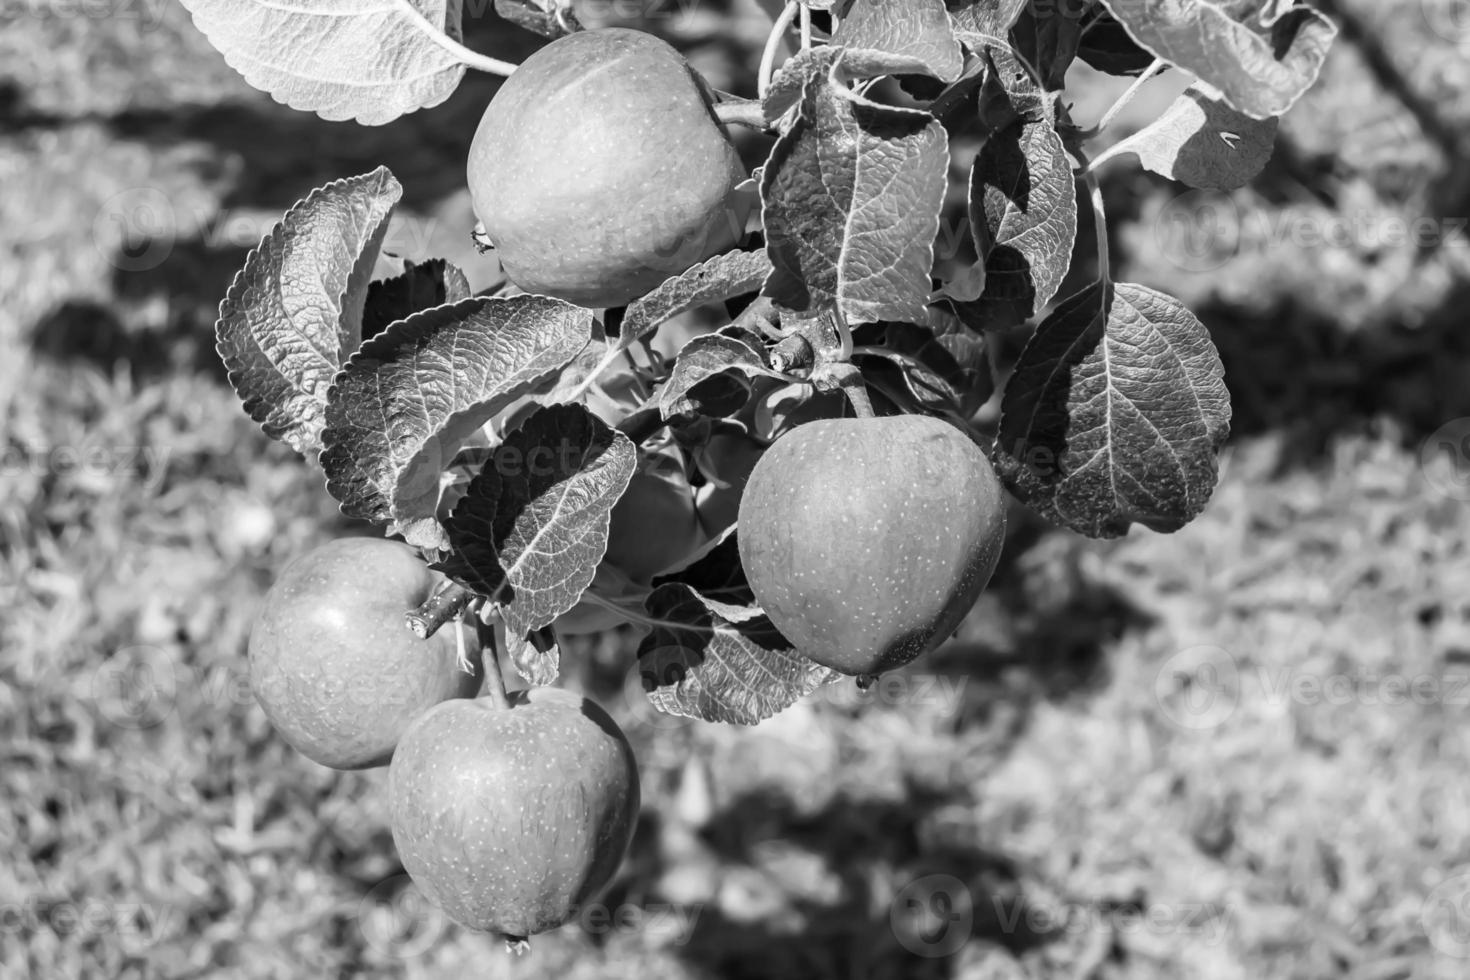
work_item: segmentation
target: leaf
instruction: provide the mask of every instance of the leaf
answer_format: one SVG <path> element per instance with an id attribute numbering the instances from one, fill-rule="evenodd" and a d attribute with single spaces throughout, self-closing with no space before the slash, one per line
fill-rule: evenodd
<path id="1" fill-rule="evenodd" d="M 305 456 L 319 449 L 329 386 L 344 360 L 361 342 L 363 302 L 392 210 L 403 190 L 386 167 L 371 173 L 330 183 L 295 204 L 249 255 L 222 302 L 216 326 L 217 350 L 246 412 L 271 436 Z"/>
<path id="2" fill-rule="evenodd" d="M 703 597 L 737 605 L 755 605 L 755 601 L 741 562 L 738 549 L 738 530 L 733 524 L 699 551 L 688 564 L 657 576 L 651 581 L 654 588 L 667 584 L 679 583 L 694 589 Z"/>
<path id="3" fill-rule="evenodd" d="M 719 334 L 696 336 L 681 349 L 671 374 L 660 390 L 659 407 L 664 420 L 689 412 L 720 416 L 731 414 L 745 404 L 749 394 L 748 378 L 756 376 L 781 376 L 768 367 L 764 348 L 752 339 Z"/>
<path id="4" fill-rule="evenodd" d="M 1233 17 L 1231 9 L 1207 0 L 1102 0 L 1103 4 L 1140 46 L 1181 68 L 1222 92 L 1227 102 L 1250 117 L 1263 119 L 1284 114 L 1317 79 L 1338 30 L 1325 15 L 1308 7 L 1272 6 L 1284 8 L 1251 25 Z"/>
<path id="5" fill-rule="evenodd" d="M 363 313 L 363 338 L 375 336 L 392 323 L 429 308 L 466 299 L 473 294 L 461 269 L 443 259 L 433 259 L 419 264 L 406 260 L 404 272 L 392 278 L 375 281 L 369 285 Z"/>
<path id="6" fill-rule="evenodd" d="M 1123 153 L 1135 153 L 1144 167 L 1161 175 L 1203 190 L 1232 190 L 1240 187 L 1259 174 L 1271 157 L 1278 119 L 1257 120 L 1241 113 L 1197 83 L 1190 86 L 1155 122 L 1118 143 L 1106 153 L 1109 157 Z"/>
<path id="7" fill-rule="evenodd" d="M 764 118 L 769 125 L 775 126 L 782 117 L 800 105 L 807 85 L 814 80 L 826 77 L 839 57 L 845 54 L 844 49 L 833 46 L 821 46 L 797 52 L 776 71 L 762 103 Z"/>
<path id="8" fill-rule="evenodd" d="M 495 11 L 501 17 L 525 29 L 553 39 L 581 29 L 581 24 L 577 17 L 571 0 L 494 0 Z"/>
<path id="9" fill-rule="evenodd" d="M 1050 520 L 1092 537 L 1120 537 L 1135 521 L 1162 533 L 1178 530 L 1201 512 L 1217 480 L 1217 454 L 1228 434 L 1230 411 L 1221 362 L 1203 325 L 1174 298 L 1134 283 L 1119 283 L 1106 289 L 1095 284 L 1063 302 L 1039 328 L 1023 351 L 1005 391 L 994 459 L 998 472 L 1015 495 Z"/>
<path id="10" fill-rule="evenodd" d="M 1089 23 L 1085 28 L 1077 54 L 1079 58 L 1098 71 L 1117 76 L 1135 76 L 1140 74 L 1154 62 L 1155 56 L 1138 45 L 1118 21 L 1109 14 L 1105 13 Z"/>
<path id="11" fill-rule="evenodd" d="M 356 0 L 350 4 L 318 2 L 277 3 L 266 0 L 183 0 L 199 30 L 249 84 L 294 109 L 314 112 L 326 120 L 354 120 L 365 125 L 381 125 L 412 111 L 441 103 L 457 88 L 466 68 L 457 55 L 435 42 L 436 32 L 461 42 L 460 0 Z"/>
<path id="12" fill-rule="evenodd" d="M 850 323 L 920 318 L 929 294 L 933 251 L 946 186 L 949 155 L 945 131 L 929 113 L 877 105 L 821 78 L 808 81 L 796 122 L 778 139 L 764 170 L 761 185 L 767 247 L 774 269 L 764 293 L 799 313 L 839 307 Z"/>
<path id="13" fill-rule="evenodd" d="M 987 342 L 983 335 L 970 331 L 957 316 L 946 314 L 931 306 L 928 326 L 933 332 L 935 342 L 945 349 L 954 360 L 959 373 L 952 381 L 961 393 L 960 411 L 963 416 L 970 417 L 993 396 L 996 386 L 987 351 Z"/>
<path id="14" fill-rule="evenodd" d="M 593 322 L 592 311 L 540 295 L 506 298 L 477 297 L 414 314 L 365 343 L 336 378 L 329 393 L 321 459 L 329 491 L 349 516 L 396 524 L 435 516 L 441 473 L 470 435 L 521 396 L 549 380 L 590 341 Z"/>
<path id="15" fill-rule="evenodd" d="M 607 547 L 610 511 L 629 484 L 637 465 L 637 449 L 628 437 L 606 425 L 583 406 L 571 404 L 540 409 L 502 443 L 470 485 L 445 524 L 454 554 L 439 567 L 446 573 L 500 606 L 507 633 L 522 636 L 547 626 L 575 605 L 591 581 Z"/>
<path id="16" fill-rule="evenodd" d="M 638 647 L 639 668 L 651 702 L 665 713 L 709 721 L 753 725 L 775 714 L 839 675 L 797 653 L 757 607 L 722 603 L 702 596 L 687 584 L 667 584 L 655 589 L 645 602 L 646 610 L 657 625 Z"/>
<path id="17" fill-rule="evenodd" d="M 912 60 L 916 68 L 923 73 L 947 82 L 958 78 L 963 66 L 963 54 L 951 26 L 943 0 L 853 0 L 844 15 L 832 44 L 849 48 L 875 50 Z"/>
<path id="18" fill-rule="evenodd" d="M 985 35 L 992 39 L 992 43 L 1006 39 L 1029 0 L 948 0 L 949 13 L 957 29 L 979 35 Z"/>
<path id="19" fill-rule="evenodd" d="M 967 325 L 976 330 L 1009 329 L 1040 313 L 1057 292 L 1069 268 L 1077 229 L 1077 199 L 1075 178 L 1062 140 L 1047 113 L 1015 110 L 1016 121 L 1000 131 L 993 132 L 976 157 L 971 170 L 969 216 L 977 254 L 985 269 L 983 290 L 979 298 L 971 302 L 956 300 L 953 306 Z"/>
<path id="20" fill-rule="evenodd" d="M 559 676 L 560 652 L 554 632 L 549 626 L 523 634 L 505 632 L 506 654 L 518 673 L 532 686 L 547 686 L 553 684 Z"/>
<path id="21" fill-rule="evenodd" d="M 1013 27 L 1013 37 L 1018 50 L 1039 73 L 1044 87 L 1050 91 L 1060 90 L 1065 84 L 1066 72 L 1076 58 L 1082 32 L 1078 6 L 1072 2 L 1043 4 L 1027 4 Z"/>
<path id="22" fill-rule="evenodd" d="M 854 352 L 866 357 L 883 359 L 900 377 L 904 385 L 920 407 L 932 411 L 965 411 L 967 387 L 978 387 L 983 379 L 961 367 L 948 347 L 941 343 L 935 331 L 929 326 L 903 323 L 880 324 L 878 345 L 866 345 Z M 983 339 L 970 334 L 970 338 L 979 343 L 980 356 L 983 360 Z M 956 324 L 959 333 L 964 334 L 963 328 Z M 986 370 L 983 380 L 988 381 L 989 374 Z"/>
<path id="23" fill-rule="evenodd" d="M 629 305 L 623 318 L 618 348 L 627 348 L 671 318 L 705 304 L 724 301 L 759 289 L 773 269 L 769 259 L 763 251 L 733 251 L 712 257 L 667 280 L 648 294 Z"/>

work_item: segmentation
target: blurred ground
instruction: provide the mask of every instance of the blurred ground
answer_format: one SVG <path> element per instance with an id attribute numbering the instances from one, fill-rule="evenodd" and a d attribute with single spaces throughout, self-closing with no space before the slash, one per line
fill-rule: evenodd
<path id="1" fill-rule="evenodd" d="M 415 255 L 448 254 L 487 280 L 496 273 L 467 254 L 460 162 L 490 83 L 472 79 L 448 105 L 373 131 L 301 117 L 245 87 L 171 4 L 0 6 L 0 868 L 0 976 L 172 976 L 1033 978 L 1459 978 L 1470 974 L 1470 434 L 1463 153 L 1470 114 L 1470 26 L 1456 2 L 1333 3 L 1357 27 L 1317 90 L 1286 120 L 1276 162 L 1253 188 L 1228 197 L 1191 194 L 1115 162 L 1105 173 L 1123 274 L 1180 294 L 1210 326 L 1226 360 L 1237 420 L 1221 486 L 1206 515 L 1182 533 L 1099 544 L 1047 532 L 1019 513 L 1003 570 L 955 643 L 862 698 L 841 686 L 751 731 L 681 723 L 647 707 L 620 637 L 604 638 L 571 673 L 627 727 L 640 757 L 647 808 L 633 854 L 604 905 L 515 961 L 491 941 L 448 924 L 406 887 L 384 819 L 383 773 L 336 774 L 303 761 L 273 736 L 245 686 L 244 639 L 258 598 L 288 557 L 347 528 L 306 466 L 258 433 L 239 409 L 211 349 L 213 312 L 244 252 L 310 187 L 387 162 L 407 189 L 397 240 Z M 717 86 L 739 90 L 762 25 L 702 3 L 653 25 L 679 36 Z M 1077 119 L 1095 119 L 1120 86 L 1079 75 Z M 474 46 L 518 59 L 529 39 L 481 30 Z M 1157 94 L 1123 118 L 1120 135 L 1162 104 Z"/>

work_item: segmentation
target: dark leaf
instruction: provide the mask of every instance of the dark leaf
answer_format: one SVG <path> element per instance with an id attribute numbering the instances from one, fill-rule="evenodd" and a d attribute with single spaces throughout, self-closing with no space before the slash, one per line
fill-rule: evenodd
<path id="1" fill-rule="evenodd" d="M 664 282 L 650 293 L 630 304 L 623 319 L 618 347 L 626 348 L 655 330 L 664 322 L 682 313 L 706 304 L 720 302 L 758 290 L 772 272 L 769 257 L 762 251 L 734 251 L 715 256 Z"/>
<path id="2" fill-rule="evenodd" d="M 637 466 L 637 449 L 627 437 L 606 425 L 583 406 L 572 404 L 540 409 L 498 447 L 455 508 L 445 525 L 454 554 L 440 566 L 448 574 L 500 606 L 507 633 L 522 636 L 547 626 L 575 605 L 591 581 L 607 547 L 610 512 L 630 481 Z"/>
<path id="3" fill-rule="evenodd" d="M 752 725 L 775 714 L 839 675 L 797 653 L 757 607 L 720 603 L 683 584 L 666 584 L 655 590 L 646 601 L 647 614 L 657 624 L 638 648 L 639 668 L 653 705 L 666 713 L 704 720 Z"/>
<path id="4" fill-rule="evenodd" d="M 363 315 L 362 335 L 364 339 L 375 336 L 394 322 L 436 306 L 457 302 L 471 296 L 470 287 L 462 271 L 444 259 L 433 259 L 423 263 L 405 262 L 404 272 L 392 278 L 375 281 L 369 285 Z"/>
<path id="5" fill-rule="evenodd" d="M 1104 288 L 1096 284 L 1065 301 L 1043 322 L 1022 353 L 1006 389 L 994 457 L 997 471 L 1014 494 L 1049 520 L 1092 537 L 1117 537 L 1136 522 L 1163 533 L 1180 529 L 1202 511 L 1217 481 L 1217 455 L 1228 434 L 1230 411 L 1221 362 L 1203 325 L 1174 298 L 1131 282 Z"/>

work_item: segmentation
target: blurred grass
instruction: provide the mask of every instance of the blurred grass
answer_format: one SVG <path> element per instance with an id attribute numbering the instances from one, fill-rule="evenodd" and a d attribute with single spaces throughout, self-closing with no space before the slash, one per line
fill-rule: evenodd
<path id="1" fill-rule="evenodd" d="M 841 686 L 752 730 L 687 724 L 652 713 L 631 673 L 626 638 L 604 637 L 568 673 L 619 717 L 638 749 L 647 809 L 632 856 L 605 903 L 625 917 L 540 937 L 523 960 L 447 923 L 406 889 L 384 818 L 383 773 L 336 774 L 304 762 L 271 734 L 245 683 L 243 644 L 256 603 L 285 560 L 317 542 L 348 531 L 308 467 L 258 433 L 223 382 L 209 331 L 218 300 L 248 246 L 313 185 L 388 162 L 407 187 L 402 221 L 433 251 L 494 276 L 465 251 L 460 161 L 489 84 L 476 79 L 444 107 L 374 131 L 301 117 L 243 86 L 173 6 L 139 5 L 140 18 L 24 6 L 0 34 L 0 793 L 0 976 L 829 977 L 1445 978 L 1466 976 L 1470 809 L 1465 783 L 1470 665 L 1470 518 L 1455 469 L 1420 466 L 1419 445 L 1443 423 L 1466 415 L 1463 244 L 1434 251 L 1268 237 L 1199 258 L 1159 220 L 1182 190 L 1117 165 L 1106 185 L 1126 274 L 1182 295 L 1212 327 L 1226 360 L 1239 423 L 1219 490 L 1204 517 L 1179 534 L 1096 544 L 1043 530 L 1018 510 L 1004 567 L 955 642 L 864 698 Z M 1455 218 L 1444 197 L 1455 164 L 1348 45 L 1335 55 L 1323 84 L 1284 125 L 1281 154 L 1258 184 L 1226 201 L 1240 229 L 1258 222 Z M 1408 81 L 1460 132 L 1466 121 L 1464 50 L 1429 30 L 1449 8 L 1426 1 L 1422 21 L 1355 3 Z M 717 85 L 735 89 L 758 31 L 714 4 L 675 26 Z M 1076 115 L 1089 119 L 1117 93 L 1116 82 L 1082 78 Z M 515 36 L 480 34 L 478 46 L 514 56 Z M 1386 676 L 1419 680 L 1397 705 Z"/>

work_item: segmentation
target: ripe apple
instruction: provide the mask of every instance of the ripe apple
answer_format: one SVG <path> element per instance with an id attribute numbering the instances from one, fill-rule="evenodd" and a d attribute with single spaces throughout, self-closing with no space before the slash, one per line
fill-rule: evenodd
<path id="1" fill-rule="evenodd" d="M 452 626 L 423 641 L 406 626 L 404 614 L 426 600 L 443 579 L 429 569 L 407 545 L 383 539 L 343 538 L 314 549 L 289 563 L 267 594 L 247 643 L 251 689 L 275 728 L 293 747 L 318 763 L 337 769 L 359 769 L 387 764 L 404 730 L 424 711 L 445 699 L 473 697 L 480 687 L 481 671 L 467 672 L 459 666 Z"/>
<path id="2" fill-rule="evenodd" d="M 1004 542 L 1005 509 L 1002 487 L 985 455 L 964 433 L 945 421 L 914 414 L 889 417 L 825 420 L 806 423 L 774 442 L 754 468 L 739 507 L 739 552 L 754 594 L 776 627 L 805 655 L 826 666 L 850 675 L 876 674 L 902 665 L 940 644 L 958 625 L 990 579 Z"/>
<path id="3" fill-rule="evenodd" d="M 485 699 L 441 703 L 420 717 L 403 737 L 389 770 L 390 821 L 394 841 L 405 869 L 425 894 L 459 924 L 518 940 L 562 925 L 611 880 L 630 842 L 639 811 L 640 791 L 635 758 L 624 735 L 601 707 L 573 693 L 549 687 L 513 693 L 508 709 Z"/>
<path id="4" fill-rule="evenodd" d="M 649 34 L 617 27 L 569 34 L 536 51 L 521 64 L 492 99 L 474 136 L 468 160 L 468 181 L 474 209 L 507 275 L 522 289 L 594 308 L 621 306 L 701 260 L 732 247 L 743 230 L 744 214 L 734 189 L 747 174 L 721 123 L 713 115 L 710 89 L 673 46 Z"/>

